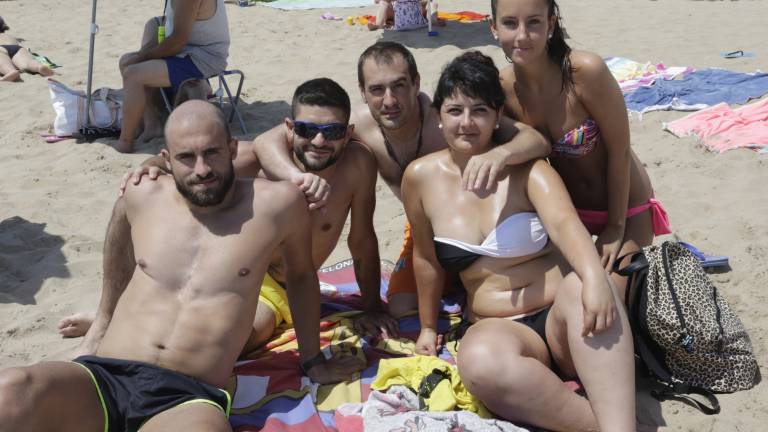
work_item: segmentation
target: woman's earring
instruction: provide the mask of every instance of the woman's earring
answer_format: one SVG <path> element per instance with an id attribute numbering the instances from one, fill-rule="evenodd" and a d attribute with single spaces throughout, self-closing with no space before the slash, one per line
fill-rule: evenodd
<path id="1" fill-rule="evenodd" d="M 494 129 L 498 130 L 496 129 L 499 129 L 500 126 L 499 123 L 497 123 L 494 128 Z"/>
<path id="2" fill-rule="evenodd" d="M 442 123 L 439 123 L 438 126 L 439 129 L 442 129 L 443 127 Z"/>
<path id="3" fill-rule="evenodd" d="M 551 32 L 548 36 L 548 39 L 551 39 L 553 35 Z"/>

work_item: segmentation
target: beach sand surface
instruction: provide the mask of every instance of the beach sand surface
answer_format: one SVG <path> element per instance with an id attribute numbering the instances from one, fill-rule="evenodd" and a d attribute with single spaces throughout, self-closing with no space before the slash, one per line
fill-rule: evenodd
<path id="1" fill-rule="evenodd" d="M 100 294 L 103 239 L 121 175 L 160 149 L 162 139 L 140 145 L 134 155 L 118 154 L 106 140 L 88 144 L 71 140 L 49 145 L 39 137 L 49 129 L 54 117 L 45 80 L 38 76 L 23 75 L 24 83 L 0 84 L 0 351 L 0 367 L 18 366 L 33 362 L 66 358 L 79 341 L 61 339 L 56 332 L 56 321 L 70 313 L 95 310 Z M 721 154 L 709 153 L 691 138 L 679 139 L 662 130 L 661 124 L 687 115 L 680 112 L 660 112 L 630 119 L 632 147 L 647 167 L 658 198 L 666 205 L 675 233 L 656 240 L 682 239 L 707 252 L 730 257 L 731 270 L 711 276 L 749 331 L 761 369 L 767 364 L 768 296 L 768 156 L 742 149 Z M 356 59 L 363 49 L 380 38 L 402 42 L 413 51 L 420 71 L 423 90 L 431 93 L 443 65 L 465 49 L 477 49 L 492 56 L 500 67 L 507 63 L 488 32 L 486 23 L 450 24 L 429 38 L 424 30 L 402 33 L 370 32 L 361 27 L 319 18 L 326 9 L 285 12 L 261 6 L 243 8 L 227 4 L 232 36 L 230 66 L 246 73 L 243 110 L 250 133 L 239 138 L 250 139 L 288 116 L 293 89 L 304 80 L 324 76 L 338 80 L 349 92 L 354 104 L 361 104 L 356 77 Z M 759 1 L 696 1 L 562 0 L 561 7 L 571 46 L 607 56 L 621 56 L 644 62 L 663 62 L 668 66 L 718 67 L 749 73 L 768 65 L 766 5 Z M 58 0 L 14 0 L 0 2 L 0 11 L 13 35 L 27 39 L 23 44 L 61 64 L 57 79 L 74 88 L 85 89 L 91 2 Z M 677 401 L 658 403 L 643 390 L 638 393 L 638 416 L 643 422 L 685 431 L 762 431 L 768 423 L 768 389 L 760 383 L 753 390 L 721 395 L 722 413 L 708 417 Z M 145 20 L 162 13 L 161 2 L 146 0 L 101 0 L 98 6 L 93 87 L 122 87 L 117 65 L 120 54 L 137 48 Z M 403 208 L 382 181 L 378 182 L 375 222 L 382 258 L 395 260 L 402 245 Z M 490 1 L 443 0 L 440 10 L 489 12 Z M 374 7 L 329 10 L 339 17 L 374 14 Z M 722 59 L 719 52 L 738 50 L 754 52 L 753 58 Z M 328 260 L 329 264 L 350 256 L 343 240 Z"/>

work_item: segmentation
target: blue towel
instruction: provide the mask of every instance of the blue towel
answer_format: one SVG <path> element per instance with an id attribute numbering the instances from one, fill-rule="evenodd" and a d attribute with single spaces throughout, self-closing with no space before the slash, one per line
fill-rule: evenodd
<path id="1" fill-rule="evenodd" d="M 753 98 L 759 98 L 768 92 L 768 73 L 757 73 L 753 74 L 739 73 L 721 69 L 705 69 L 690 73 L 680 80 L 656 80 L 652 86 L 639 88 L 625 96 L 626 105 L 630 110 L 644 112 L 650 107 L 657 109 L 667 109 L 675 106 L 695 106 L 699 109 L 723 102 L 730 104 L 743 104 Z"/>

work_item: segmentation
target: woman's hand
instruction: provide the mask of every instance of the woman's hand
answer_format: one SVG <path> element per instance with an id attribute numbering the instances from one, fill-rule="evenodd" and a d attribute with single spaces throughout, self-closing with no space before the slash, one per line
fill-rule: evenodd
<path id="1" fill-rule="evenodd" d="M 603 266 L 608 273 L 612 272 L 613 265 L 619 255 L 623 241 L 625 226 L 608 225 L 603 230 L 598 237 L 595 244 Z"/>
<path id="2" fill-rule="evenodd" d="M 419 336 L 416 342 L 416 347 L 415 349 L 417 354 L 435 356 L 437 355 L 438 345 L 438 337 L 437 333 L 434 329 L 426 328 L 422 328 Z"/>
<path id="3" fill-rule="evenodd" d="M 582 336 L 585 337 L 590 334 L 595 335 L 609 328 L 613 323 L 617 315 L 616 306 L 614 297 L 607 274 L 603 274 L 594 281 L 583 281 L 582 293 L 583 315 L 583 323 Z"/>

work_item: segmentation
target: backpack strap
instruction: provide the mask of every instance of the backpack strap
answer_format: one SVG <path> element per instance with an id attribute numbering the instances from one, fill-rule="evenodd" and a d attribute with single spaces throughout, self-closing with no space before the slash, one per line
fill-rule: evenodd
<path id="1" fill-rule="evenodd" d="M 687 404 L 697 409 L 707 415 L 712 415 L 720 413 L 721 408 L 718 400 L 714 393 L 706 389 L 700 387 L 692 386 L 685 384 L 677 383 L 660 390 L 652 390 L 650 395 L 659 401 L 670 400 L 676 400 Z M 711 406 L 708 406 L 700 401 L 689 396 L 689 394 L 697 394 L 706 398 Z"/>
<path id="2" fill-rule="evenodd" d="M 617 258 L 613 264 L 613 272 L 625 277 L 631 276 L 638 271 L 648 267 L 648 263 L 644 255 L 642 250 L 638 250 L 626 254 Z M 620 268 L 620 264 L 625 258 L 631 256 L 631 262 L 623 268 Z M 637 256 L 642 254 L 642 257 Z"/>

